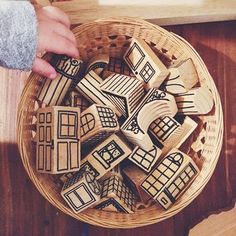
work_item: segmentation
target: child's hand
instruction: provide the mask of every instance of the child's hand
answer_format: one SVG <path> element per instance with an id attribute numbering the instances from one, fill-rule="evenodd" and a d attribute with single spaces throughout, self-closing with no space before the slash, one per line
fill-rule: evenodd
<path id="1" fill-rule="evenodd" d="M 74 34 L 70 30 L 70 21 L 67 15 L 62 11 L 57 8 L 49 6 L 45 7 L 40 7 L 36 6 L 36 13 L 38 21 L 38 38 L 37 55 L 46 52 L 51 52 L 59 54 L 65 54 L 72 57 L 78 57 L 79 53 L 76 44 L 76 40 Z M 44 60 L 38 57 L 34 61 L 32 70 L 35 72 L 52 79 L 56 77 L 56 72 L 54 68 L 50 64 Z"/>

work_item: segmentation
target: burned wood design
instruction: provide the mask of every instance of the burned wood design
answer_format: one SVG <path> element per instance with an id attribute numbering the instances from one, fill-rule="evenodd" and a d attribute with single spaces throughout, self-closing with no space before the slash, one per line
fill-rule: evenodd
<path id="1" fill-rule="evenodd" d="M 52 80 L 47 78 L 44 78 L 43 84 L 40 89 L 37 96 L 39 101 L 40 101 L 50 106 L 59 105 L 61 104 L 69 89 L 72 83 L 73 82 L 77 80 L 80 75 L 83 61 L 63 55 L 58 55 L 53 57 L 52 64 L 57 72 L 57 75 L 56 79 Z"/>

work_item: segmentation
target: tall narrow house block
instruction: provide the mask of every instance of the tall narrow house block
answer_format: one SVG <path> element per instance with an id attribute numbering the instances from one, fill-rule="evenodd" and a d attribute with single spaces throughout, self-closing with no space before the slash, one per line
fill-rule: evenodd
<path id="1" fill-rule="evenodd" d="M 117 115 L 119 117 L 123 114 L 111 103 L 107 97 L 102 91 L 100 87 L 100 86 L 102 82 L 103 81 L 101 77 L 98 76 L 95 72 L 91 70 L 81 81 L 77 84 L 76 89 L 85 97 L 92 103 L 98 104 L 101 105 L 106 105 L 112 109 Z"/>
<path id="2" fill-rule="evenodd" d="M 99 183 L 96 179 L 91 173 L 84 171 L 79 171 L 79 172 L 75 174 L 72 178 L 68 179 L 66 183 L 65 183 L 61 192 L 61 194 L 64 199 L 75 213 L 78 213 L 82 211 L 87 208 L 92 206 L 100 200 L 101 191 L 101 187 Z"/>
<path id="3" fill-rule="evenodd" d="M 109 211 L 121 212 L 126 213 L 133 213 L 135 210 L 136 199 L 135 196 L 129 188 L 116 176 L 113 176 L 103 181 L 103 185 L 101 197 L 101 200 L 95 208 L 104 210 Z"/>
<path id="4" fill-rule="evenodd" d="M 164 90 L 172 94 L 176 94 L 188 92 L 191 89 L 199 82 L 199 78 L 195 67 L 191 58 L 181 62 L 177 65 L 174 67 L 169 68 L 170 74 L 164 82 L 163 85 Z"/>
<path id="5" fill-rule="evenodd" d="M 80 164 L 80 109 L 76 108 L 59 106 L 52 106 L 54 107 L 39 108 L 37 114 L 37 131 L 36 138 L 37 142 L 36 155 L 36 169 L 40 172 L 44 173 L 57 174 L 75 171 L 79 170 Z"/>
<path id="6" fill-rule="evenodd" d="M 150 126 L 149 129 L 154 138 L 158 140 L 163 146 L 162 151 L 162 155 L 166 155 L 171 149 L 175 147 L 178 148 L 181 146 L 197 127 L 197 123 L 189 117 L 187 116 L 184 117 L 183 123 L 180 124 L 179 122 L 172 117 L 168 116 L 167 116 L 156 119 Z"/>
<path id="7" fill-rule="evenodd" d="M 191 158 L 187 155 L 177 149 L 172 149 L 162 161 L 154 169 L 142 183 L 141 187 L 157 201 L 163 208 L 168 209 L 181 195 L 187 188 L 197 175 L 199 173 L 199 169 Z"/>
<path id="8" fill-rule="evenodd" d="M 101 140 L 107 137 L 112 133 L 119 131 L 119 124 L 117 120 L 116 114 L 112 111 L 112 109 L 106 106 L 102 105 L 98 105 L 94 104 L 81 113 L 81 140 L 82 144 L 88 143 L 91 144 L 97 141 L 97 140 Z"/>
<path id="9" fill-rule="evenodd" d="M 90 166 L 97 179 L 99 179 L 123 160 L 132 152 L 130 148 L 115 134 L 113 134 L 89 153 L 83 160 L 82 158 L 82 163 L 81 168 L 85 168 L 85 166 Z"/>
<path id="10" fill-rule="evenodd" d="M 122 113 L 124 117 L 128 117 L 134 110 L 137 105 L 144 95 L 144 89 L 141 81 L 134 77 L 127 76 L 119 74 L 113 74 L 110 76 L 105 80 L 101 83 L 101 90 L 106 94 L 108 98 L 115 107 Z"/>
<path id="11" fill-rule="evenodd" d="M 69 89 L 72 83 L 72 82 L 77 80 L 80 74 L 82 66 L 82 61 L 74 58 L 68 57 L 64 55 L 53 56 L 52 64 L 55 69 L 57 73 L 57 77 L 56 78 L 52 80 L 47 78 L 44 78 L 43 84 L 40 89 L 38 93 L 38 100 L 50 106 L 58 105 L 62 105 L 61 104 Z"/>
<path id="12" fill-rule="evenodd" d="M 153 146 L 152 141 L 147 132 L 150 124 L 156 119 L 160 117 L 167 116 L 174 116 L 177 111 L 177 107 L 173 96 L 155 88 L 149 90 L 149 91 L 139 104 L 134 111 L 128 118 L 122 126 L 121 130 L 124 134 L 129 140 L 129 141 L 143 149 L 150 150 Z"/>
<path id="13" fill-rule="evenodd" d="M 176 95 L 175 96 L 176 103 L 178 107 L 178 112 L 187 115 L 203 115 L 209 113 L 212 109 L 214 105 L 214 100 L 212 95 L 210 91 L 207 87 L 197 87 L 199 88 L 194 88 L 185 93 L 180 94 Z"/>
<path id="14" fill-rule="evenodd" d="M 139 38 L 132 40 L 128 49 L 125 53 L 124 55 L 124 59 L 129 66 L 136 77 L 143 81 L 144 85 L 146 89 L 147 90 L 151 88 L 159 88 L 159 87 L 169 74 L 169 72 L 165 65 L 162 62 L 152 50 L 145 41 Z"/>

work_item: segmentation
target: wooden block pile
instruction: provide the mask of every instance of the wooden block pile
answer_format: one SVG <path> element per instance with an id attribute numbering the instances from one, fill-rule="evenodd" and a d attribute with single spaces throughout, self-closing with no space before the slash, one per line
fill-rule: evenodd
<path id="1" fill-rule="evenodd" d="M 51 174 L 60 174 L 60 179 L 64 184 L 61 191 L 61 195 L 75 213 L 90 207 L 107 211 L 113 211 L 127 213 L 134 213 L 141 202 L 144 206 L 150 202 L 155 202 L 165 209 L 171 207 L 190 185 L 200 171 L 190 156 L 180 151 L 182 145 L 189 137 L 198 125 L 193 119 L 192 115 L 204 115 L 210 112 L 215 104 L 211 93 L 207 87 L 201 87 L 198 75 L 191 57 L 180 62 L 173 67 L 167 68 L 143 39 L 133 39 L 122 58 L 111 58 L 106 54 L 99 54 L 92 58 L 87 64 L 78 59 L 72 58 L 62 55 L 54 56 L 52 62 L 58 74 L 55 80 L 45 78 L 39 91 L 37 98 L 44 106 L 37 111 L 37 132 L 36 167 L 39 172 Z"/>

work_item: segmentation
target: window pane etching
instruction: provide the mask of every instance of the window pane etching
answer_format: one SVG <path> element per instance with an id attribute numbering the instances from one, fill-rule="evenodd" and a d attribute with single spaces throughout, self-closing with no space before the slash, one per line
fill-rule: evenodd
<path id="1" fill-rule="evenodd" d="M 79 138 L 77 136 L 78 122 L 78 118 L 77 114 L 73 112 L 68 112 L 67 110 L 67 113 L 59 112 L 59 138 L 71 138 L 75 139 Z"/>

